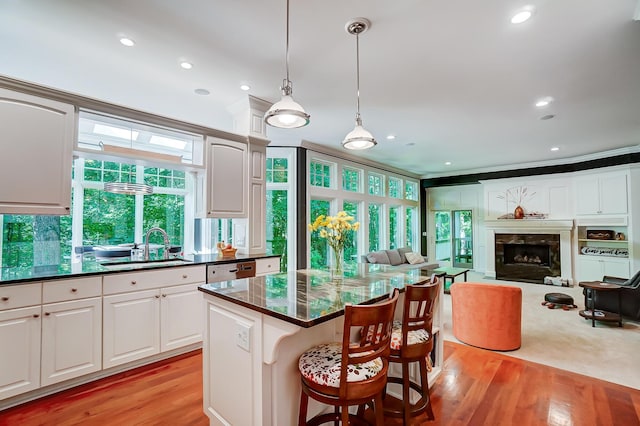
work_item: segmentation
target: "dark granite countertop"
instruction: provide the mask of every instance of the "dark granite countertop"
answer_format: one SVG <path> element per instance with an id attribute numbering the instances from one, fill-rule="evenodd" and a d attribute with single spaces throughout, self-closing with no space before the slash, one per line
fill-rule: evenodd
<path id="1" fill-rule="evenodd" d="M 202 264 L 222 264 L 278 256 L 261 254 L 248 255 L 238 254 L 234 257 L 219 257 L 215 254 L 199 254 L 197 255 L 188 255 L 181 258 L 184 262 L 170 260 L 166 261 L 156 261 L 147 263 L 133 262 L 126 260 L 111 259 L 107 262 L 101 262 L 94 259 L 73 262 L 68 259 L 63 261 L 58 265 L 43 267 L 32 267 L 0 268 L 0 285 L 18 284 L 38 281 L 71 278 L 93 275 L 100 275 L 172 267 L 185 267 Z"/>
<path id="2" fill-rule="evenodd" d="M 406 270 L 399 270 L 387 265 L 360 263 L 345 270 L 343 277 L 338 278 L 332 277 L 331 271 L 308 269 L 250 278 L 201 285 L 198 290 L 245 307 L 302 327 L 310 327 L 337 317 L 343 314 L 345 304 L 368 304 L 380 301 L 389 295 L 393 288 L 403 289 L 405 285 L 424 283 L 431 279 L 427 272 L 420 269 Z"/>

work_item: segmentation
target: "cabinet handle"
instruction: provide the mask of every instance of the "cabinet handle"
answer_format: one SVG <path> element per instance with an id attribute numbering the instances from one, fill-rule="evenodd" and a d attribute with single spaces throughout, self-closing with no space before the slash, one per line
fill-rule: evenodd
<path id="1" fill-rule="evenodd" d="M 183 274 L 182 277 L 183 279 L 187 279 L 188 277 L 188 275 L 187 274 Z"/>
<path id="2" fill-rule="evenodd" d="M 166 294 L 162 294 L 162 297 L 165 298 L 168 296 Z"/>
<path id="3" fill-rule="evenodd" d="M 70 207 L 66 206 L 68 207 L 65 207 L 65 209 L 66 211 L 70 211 Z"/>
<path id="4" fill-rule="evenodd" d="M 33 318 L 39 318 L 40 315 L 39 314 L 35 314 L 34 313 Z"/>
<path id="5" fill-rule="evenodd" d="M 131 282 L 132 285 L 136 285 L 137 283 L 137 281 L 133 280 Z"/>
<path id="6" fill-rule="evenodd" d="M 50 313 L 49 312 L 45 312 L 45 316 L 50 316 Z"/>
<path id="7" fill-rule="evenodd" d="M 155 298 L 159 298 L 160 296 L 159 295 L 155 295 Z"/>
<path id="8" fill-rule="evenodd" d="M 77 292 L 77 289 L 76 288 L 72 288 L 71 291 L 73 293 Z"/>
<path id="9" fill-rule="evenodd" d="M 5 301 L 9 301 L 9 297 L 2 297 L 2 299 L 0 300 L 7 302 Z"/>

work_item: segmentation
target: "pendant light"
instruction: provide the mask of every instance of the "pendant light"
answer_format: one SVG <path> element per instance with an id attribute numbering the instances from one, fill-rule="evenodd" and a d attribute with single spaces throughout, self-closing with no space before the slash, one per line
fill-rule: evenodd
<path id="1" fill-rule="evenodd" d="M 292 99 L 292 84 L 289 78 L 289 0 L 287 0 L 286 7 L 286 53 L 285 57 L 286 67 L 286 77 L 283 81 L 281 88 L 282 92 L 282 97 L 280 101 L 273 104 L 265 114 L 264 119 L 267 124 L 279 128 L 296 128 L 306 126 L 310 121 L 310 115 L 306 113 L 303 107 Z"/>
<path id="2" fill-rule="evenodd" d="M 131 182 L 131 177 L 132 173 L 130 169 L 129 174 L 129 182 L 108 182 L 104 183 L 104 191 L 112 193 L 130 195 L 147 195 L 153 193 L 153 187 L 149 185 L 142 183 L 137 183 Z"/>
<path id="3" fill-rule="evenodd" d="M 359 35 L 367 30 L 370 26 L 370 21 L 365 18 L 355 18 L 346 23 L 345 28 L 348 33 L 356 36 L 356 61 L 357 65 L 356 69 L 357 99 L 356 124 L 353 130 L 347 134 L 342 144 L 345 149 L 354 150 L 362 150 L 371 148 L 377 144 L 371 133 L 362 127 L 362 120 L 360 114 L 360 102 L 359 59 Z"/>

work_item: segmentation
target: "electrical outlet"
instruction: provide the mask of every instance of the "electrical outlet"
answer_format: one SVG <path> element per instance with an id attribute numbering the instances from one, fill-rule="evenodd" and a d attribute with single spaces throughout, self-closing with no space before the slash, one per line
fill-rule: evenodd
<path id="1" fill-rule="evenodd" d="M 236 323 L 236 345 L 248 352 L 250 352 L 251 348 L 250 342 L 251 332 L 251 327 L 241 323 Z"/>

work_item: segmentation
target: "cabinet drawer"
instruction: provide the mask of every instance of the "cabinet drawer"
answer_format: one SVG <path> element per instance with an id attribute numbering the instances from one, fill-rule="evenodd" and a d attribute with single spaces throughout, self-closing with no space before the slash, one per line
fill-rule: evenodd
<path id="1" fill-rule="evenodd" d="M 276 273 L 280 272 L 280 257 L 271 257 L 269 258 L 256 259 L 256 274 L 257 276 L 269 274 Z"/>
<path id="2" fill-rule="evenodd" d="M 153 289 L 173 285 L 196 283 L 200 283 L 205 281 L 205 265 L 194 266 L 174 268 L 166 268 L 137 272 L 106 275 L 103 278 L 103 293 L 106 295 L 133 291 Z"/>
<path id="3" fill-rule="evenodd" d="M 0 310 L 17 308 L 41 304 L 42 298 L 42 283 L 40 282 L 31 284 L 11 285 L 0 286 Z"/>
<path id="4" fill-rule="evenodd" d="M 51 303 L 100 296 L 102 292 L 102 278 L 98 276 L 94 277 L 90 277 L 75 279 L 53 281 L 43 282 L 43 303 Z"/>

